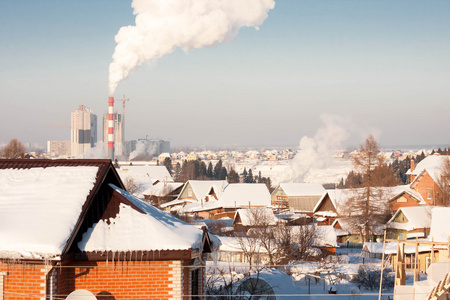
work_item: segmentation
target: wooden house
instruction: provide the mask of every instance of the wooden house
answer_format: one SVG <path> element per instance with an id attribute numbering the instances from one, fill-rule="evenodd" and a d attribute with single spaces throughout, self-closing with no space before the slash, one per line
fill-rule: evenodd
<path id="1" fill-rule="evenodd" d="M 0 294 L 3 299 L 64 299 L 73 291 L 83 289 L 88 290 L 99 299 L 182 299 L 203 293 L 204 268 L 202 268 L 203 254 L 210 251 L 213 244 L 208 234 L 165 213 L 126 192 L 124 186 L 110 160 L 12 160 L 0 160 Z"/>
<path id="2" fill-rule="evenodd" d="M 403 240 L 408 239 L 425 238 L 429 235 L 431 224 L 431 209 L 434 207 L 428 206 L 418 206 L 414 207 L 404 207 L 400 208 L 388 222 L 386 225 L 386 237 L 389 239 L 396 239 Z"/>
<path id="3" fill-rule="evenodd" d="M 272 208 L 259 207 L 257 208 L 253 208 L 237 209 L 232 225 L 236 231 L 247 232 L 249 228 L 261 227 L 274 226 L 280 223 L 284 223 L 283 220 L 278 219 L 274 214 Z"/>
<path id="4" fill-rule="evenodd" d="M 226 180 L 188 180 L 183 186 L 177 198 L 174 200 L 161 205 L 161 208 L 168 210 L 175 208 L 177 209 L 182 207 L 187 204 L 193 203 L 195 205 L 203 202 L 207 202 L 211 200 L 217 200 L 218 198 L 223 192 L 228 183 Z"/>
<path id="5" fill-rule="evenodd" d="M 294 210 L 296 212 L 312 215 L 314 208 L 323 195 L 325 191 L 322 185 L 314 183 L 280 183 L 271 194 L 271 200 L 273 208 L 286 208 Z"/>
<path id="6" fill-rule="evenodd" d="M 159 208 L 162 204 L 167 203 L 176 199 L 179 195 L 184 184 L 176 182 L 167 182 L 159 182 L 155 184 L 146 190 L 142 192 L 145 200 L 151 204 Z"/>
<path id="7" fill-rule="evenodd" d="M 197 214 L 197 216 L 204 218 L 210 218 L 219 219 L 225 217 L 234 218 L 237 210 L 243 208 L 266 208 L 270 206 L 270 194 L 265 184 L 249 183 L 235 183 L 227 185 L 217 200 L 210 198 L 195 204 L 192 204 L 191 207 L 185 207 L 184 209 L 190 212 Z"/>

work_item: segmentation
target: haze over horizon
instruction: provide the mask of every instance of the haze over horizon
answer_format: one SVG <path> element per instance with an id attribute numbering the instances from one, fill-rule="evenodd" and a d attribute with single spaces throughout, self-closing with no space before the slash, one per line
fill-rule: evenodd
<path id="1" fill-rule="evenodd" d="M 368 133 L 374 133 L 381 145 L 445 145 L 449 143 L 450 121 L 450 62 L 449 58 L 450 2 L 434 0 L 425 2 L 397 1 L 311 1 L 284 1 L 278 0 L 258 29 L 243 27 L 232 41 L 210 47 L 185 51 L 178 48 L 156 61 L 144 63 L 119 84 L 114 95 L 117 99 L 124 95 L 131 100 L 126 103 L 126 138 L 133 139 L 148 137 L 170 139 L 172 146 L 209 147 L 298 145 L 302 136 L 312 136 L 323 126 L 321 115 L 337 116 L 345 121 L 350 136 L 344 145 L 359 145 Z M 0 87 L 4 112 L 0 125 L 0 144 L 5 144 L 12 138 L 45 146 L 46 140 L 70 140 L 70 114 L 81 104 L 91 108 L 98 117 L 98 137 L 102 136 L 102 116 L 107 110 L 108 86 L 108 70 L 116 44 L 114 37 L 122 26 L 136 25 L 130 1 L 114 0 L 61 2 L 24 0 L 20 1 L 1 1 L 0 6 Z M 118 102 L 115 109 L 121 114 L 122 104 Z"/>

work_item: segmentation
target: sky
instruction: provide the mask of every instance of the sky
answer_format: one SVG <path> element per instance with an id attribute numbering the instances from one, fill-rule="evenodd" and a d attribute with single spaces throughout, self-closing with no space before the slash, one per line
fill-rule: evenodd
<path id="1" fill-rule="evenodd" d="M 261 146 L 296 146 L 303 136 L 313 136 L 323 125 L 323 119 L 336 117 L 344 120 L 349 134 L 347 145 L 359 145 L 369 133 L 373 133 L 382 145 L 450 145 L 450 1 L 370 0 L 276 0 L 274 8 L 257 31 L 252 27 L 241 29 L 235 39 L 219 45 L 186 51 L 179 49 L 154 61 L 144 63 L 119 84 L 114 94 L 115 98 L 130 98 L 126 105 L 126 139 L 161 138 L 170 140 L 172 146 L 212 147 Z M 121 27 L 135 24 L 131 0 L 61 1 L 2 0 L 0 4 L 0 84 L 2 111 L 0 122 L 0 145 L 15 137 L 25 143 L 45 145 L 47 140 L 70 140 L 70 114 L 81 104 L 92 109 L 99 119 L 98 136 L 102 136 L 101 116 L 107 111 L 108 87 L 108 70 L 116 44 L 114 38 Z M 116 102 L 116 111 L 122 112 L 122 102 Z"/>

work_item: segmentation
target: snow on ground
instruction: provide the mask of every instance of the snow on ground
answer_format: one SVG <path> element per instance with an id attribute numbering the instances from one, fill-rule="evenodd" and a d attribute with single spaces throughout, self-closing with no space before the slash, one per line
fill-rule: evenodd
<path id="1" fill-rule="evenodd" d="M 273 280 L 271 280 L 270 272 L 261 268 L 258 270 L 266 274 L 260 277 L 275 287 L 273 288 L 277 293 L 277 299 L 285 300 L 290 299 L 358 299 L 362 300 L 369 299 L 378 299 L 378 288 L 372 290 L 366 290 L 350 279 L 358 273 L 358 269 L 363 263 L 371 268 L 379 269 L 381 260 L 377 259 L 368 259 L 360 256 L 361 249 L 347 248 L 341 248 L 337 251 L 337 255 L 318 262 L 302 261 L 297 261 L 291 266 L 284 269 L 290 276 L 292 283 L 285 279 L 281 287 L 279 280 L 280 276 L 273 276 Z M 207 261 L 207 283 L 211 284 L 217 287 L 233 280 L 234 285 L 249 273 L 249 265 L 245 263 L 232 263 Z M 393 287 L 383 290 L 382 299 L 389 299 L 393 294 Z M 412 277 L 412 273 L 407 273 L 408 282 Z M 338 294 L 329 294 L 330 289 Z M 255 273 L 256 268 L 254 267 L 251 274 Z"/>
<path id="2" fill-rule="evenodd" d="M 329 183 L 338 183 L 341 178 L 346 178 L 348 173 L 353 169 L 352 161 L 348 159 L 335 158 L 330 166 L 324 169 L 312 169 L 308 171 L 304 178 L 304 182 L 322 183 L 320 184 Z M 278 161 L 251 161 L 235 163 L 235 170 L 240 174 L 244 171 L 244 167 L 247 171 L 251 168 L 254 176 L 258 175 L 260 171 L 263 177 L 270 177 L 274 187 L 279 184 L 282 177 L 291 162 L 290 160 L 280 160 Z"/>

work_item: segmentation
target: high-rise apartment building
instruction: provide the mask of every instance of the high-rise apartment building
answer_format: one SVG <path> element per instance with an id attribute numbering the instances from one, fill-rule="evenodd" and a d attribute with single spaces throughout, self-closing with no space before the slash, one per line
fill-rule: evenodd
<path id="1" fill-rule="evenodd" d="M 88 108 L 82 105 L 81 104 L 76 111 L 71 113 L 71 155 L 75 156 L 83 154 L 91 148 L 94 147 L 97 141 L 97 116 Z"/>
<path id="2" fill-rule="evenodd" d="M 47 141 L 47 154 L 52 157 L 67 157 L 71 155 L 71 142 L 69 141 Z"/>
<path id="3" fill-rule="evenodd" d="M 124 122 L 123 115 L 118 113 L 114 113 L 113 115 L 114 133 L 114 152 L 116 156 L 120 156 L 125 154 L 124 151 Z M 105 147 L 108 143 L 108 113 L 105 113 L 103 117 L 103 139 Z"/>

